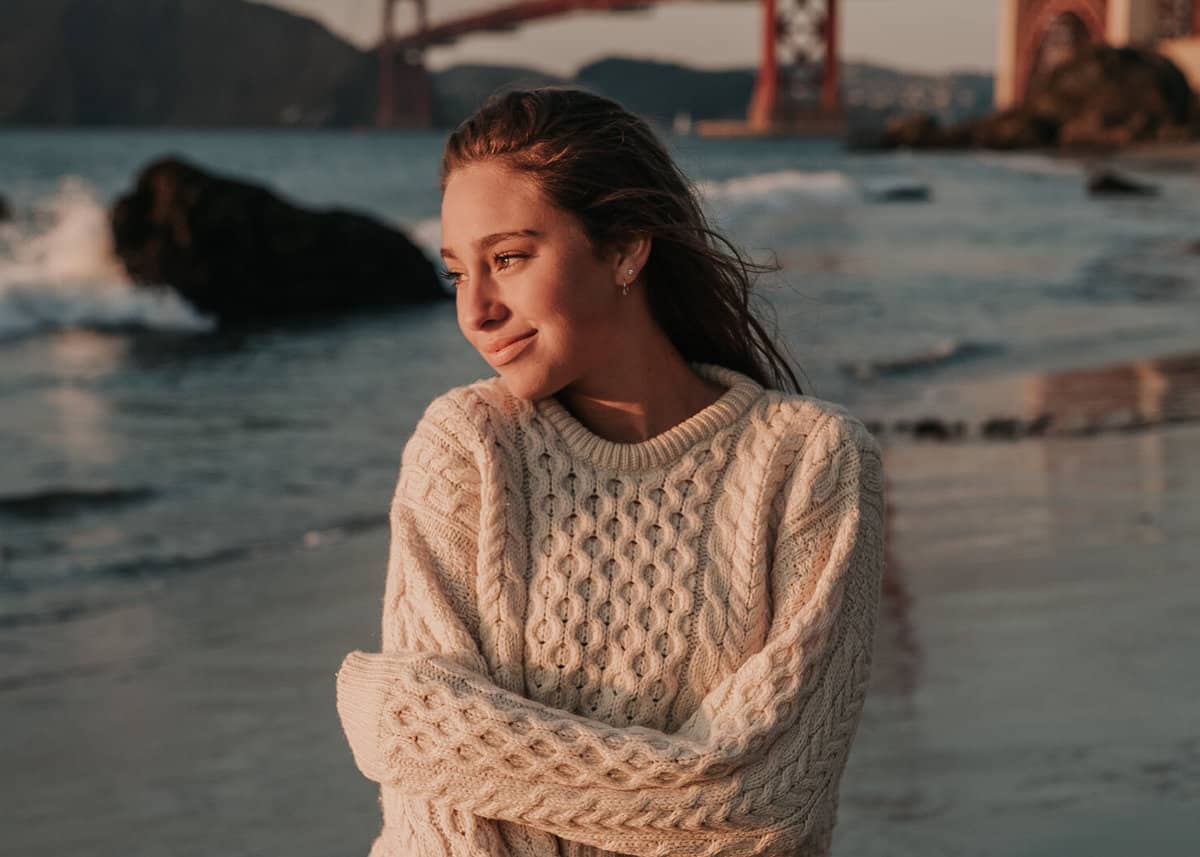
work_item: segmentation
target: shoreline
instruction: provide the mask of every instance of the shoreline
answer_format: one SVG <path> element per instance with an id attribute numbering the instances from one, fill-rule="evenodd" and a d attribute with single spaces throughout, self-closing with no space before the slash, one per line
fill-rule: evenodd
<path id="1" fill-rule="evenodd" d="M 859 857 L 952 853 L 975 853 L 981 836 L 1001 854 L 1031 843 L 1111 857 L 1127 854 L 1133 830 L 1097 838 L 1117 809 L 1126 819 L 1152 813 L 1154 854 L 1172 857 L 1200 833 L 1189 808 L 1200 768 L 1200 700 L 1187 693 L 1190 655 L 1200 643 L 1200 602 L 1191 558 L 1200 553 L 1200 424 L 1188 423 L 1091 437 L 1029 438 L 1015 444 L 896 444 L 883 451 L 888 495 L 887 560 L 870 693 L 844 778 L 835 849 Z M 110 608 L 39 626 L 0 629 L 0 647 L 43 674 L 43 680 L 4 689 L 6 720 L 0 747 L 8 772 L 0 798 L 9 809 L 10 847 L 29 857 L 48 857 L 84 840 L 96 851 L 198 857 L 236 845 L 248 853 L 366 853 L 380 825 L 376 787 L 358 774 L 341 732 L 334 705 L 335 669 L 349 649 L 377 650 L 388 535 L 378 528 L 304 550 L 248 557 L 162 580 Z M 68 830 L 53 809 L 67 800 L 85 822 Z M 264 821 L 264 810 L 312 820 L 301 828 Z"/>
<path id="2" fill-rule="evenodd" d="M 858 409 L 866 426 L 883 441 L 1008 441 L 1025 437 L 1072 437 L 1145 431 L 1162 426 L 1200 421 L 1200 350 L 1182 350 L 1146 357 L 1040 372 L 1012 372 L 992 377 L 926 384 L 919 399 L 892 404 L 866 397 Z"/>

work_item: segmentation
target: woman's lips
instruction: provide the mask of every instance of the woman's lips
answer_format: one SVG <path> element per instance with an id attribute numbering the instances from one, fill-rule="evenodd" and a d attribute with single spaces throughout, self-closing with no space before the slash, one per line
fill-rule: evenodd
<path id="1" fill-rule="evenodd" d="M 536 334 L 536 330 L 529 334 L 495 351 L 489 352 L 489 358 L 492 365 L 502 365 L 516 358 L 523 350 Z"/>

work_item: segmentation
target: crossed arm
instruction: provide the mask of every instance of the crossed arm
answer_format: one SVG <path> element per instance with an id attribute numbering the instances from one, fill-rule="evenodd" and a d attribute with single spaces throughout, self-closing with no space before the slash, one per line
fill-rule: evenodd
<path id="1" fill-rule="evenodd" d="M 781 525 L 772 575 L 785 582 L 765 646 L 713 689 L 676 734 L 639 726 L 615 727 L 531 700 L 491 682 L 473 639 L 471 618 L 454 609 L 453 587 L 432 562 L 414 562 L 430 555 L 416 503 L 395 503 L 393 515 L 393 560 L 404 566 L 405 585 L 389 582 L 389 605 L 400 588 L 416 587 L 424 615 L 434 618 L 419 641 L 409 632 L 406 647 L 374 654 L 355 650 L 346 656 L 337 677 L 337 707 L 357 765 L 367 778 L 484 818 L 514 822 L 600 848 L 633 855 L 746 855 L 794 851 L 813 832 L 814 814 L 836 787 L 858 720 L 866 688 L 883 557 L 881 461 L 876 443 L 853 423 L 835 419 L 810 440 Z"/>

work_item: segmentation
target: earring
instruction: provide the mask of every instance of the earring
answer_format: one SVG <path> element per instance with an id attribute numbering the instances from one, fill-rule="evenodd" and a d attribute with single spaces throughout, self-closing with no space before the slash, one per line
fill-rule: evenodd
<path id="1" fill-rule="evenodd" d="M 626 281 L 622 286 L 622 295 L 627 295 L 628 293 L 630 282 Z M 632 278 L 634 273 L 634 269 L 630 268 L 626 272 L 628 277 Z"/>

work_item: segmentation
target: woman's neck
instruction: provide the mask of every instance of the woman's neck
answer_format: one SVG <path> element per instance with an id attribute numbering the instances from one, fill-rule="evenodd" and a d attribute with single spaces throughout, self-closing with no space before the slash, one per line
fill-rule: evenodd
<path id="1" fill-rule="evenodd" d="M 655 353 L 645 353 L 635 360 L 628 359 L 606 364 L 602 370 L 580 379 L 559 391 L 555 397 L 575 418 L 597 436 L 616 443 L 639 443 L 661 434 L 717 401 L 725 391 L 725 387 L 698 375 L 673 346 Z"/>

